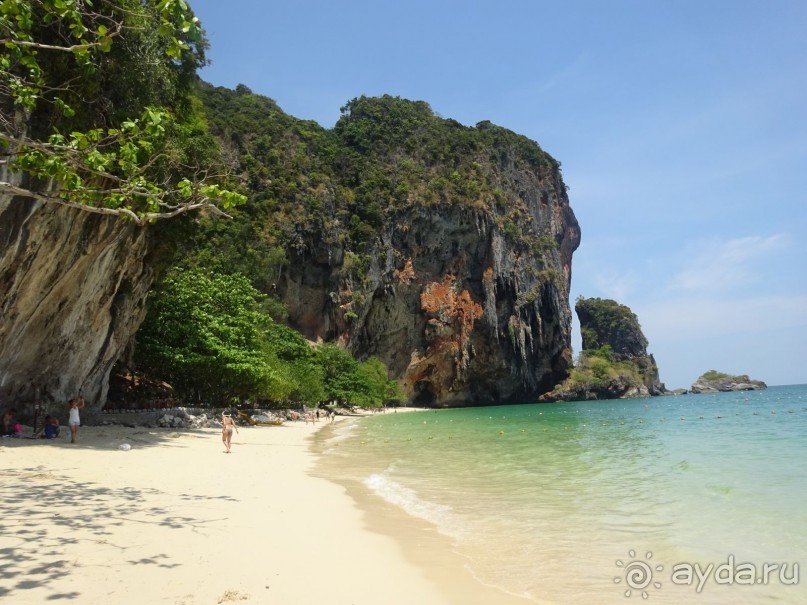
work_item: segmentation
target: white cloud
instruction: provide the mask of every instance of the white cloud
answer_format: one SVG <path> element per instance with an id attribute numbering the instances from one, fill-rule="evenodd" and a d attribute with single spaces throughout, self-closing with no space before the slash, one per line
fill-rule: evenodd
<path id="1" fill-rule="evenodd" d="M 639 284 L 639 280 L 635 272 L 631 270 L 625 271 L 620 271 L 612 269 L 598 272 L 595 277 L 594 281 L 597 288 L 602 293 L 604 297 L 613 299 L 617 301 L 622 301 L 629 300 L 631 295 L 637 288 Z"/>
<path id="2" fill-rule="evenodd" d="M 540 93 L 546 93 L 562 85 L 569 80 L 576 80 L 580 78 L 582 72 L 587 59 L 587 53 L 578 53 L 577 57 L 572 61 L 553 73 L 545 80 L 541 83 L 539 89 Z"/>
<path id="3" fill-rule="evenodd" d="M 734 299 L 682 298 L 643 306 L 635 309 L 645 334 L 651 343 L 665 341 L 691 341 L 695 347 L 698 341 L 729 334 L 748 333 L 764 333 L 779 329 L 803 330 L 807 339 L 807 295 L 767 296 L 754 298 Z"/>
<path id="4" fill-rule="evenodd" d="M 692 262 L 673 278 L 672 287 L 677 290 L 709 292 L 725 290 L 741 286 L 750 285 L 758 281 L 761 274 L 760 270 L 755 270 L 757 262 L 790 245 L 787 237 L 781 234 L 777 234 L 768 237 L 754 236 L 743 237 L 721 242 L 711 242 L 694 258 Z"/>

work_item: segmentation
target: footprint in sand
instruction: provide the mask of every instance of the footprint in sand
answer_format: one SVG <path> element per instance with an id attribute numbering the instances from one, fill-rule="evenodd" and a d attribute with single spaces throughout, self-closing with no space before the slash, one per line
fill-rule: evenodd
<path id="1" fill-rule="evenodd" d="M 218 604 L 244 600 L 249 600 L 249 595 L 238 591 L 228 590 L 218 599 Z"/>

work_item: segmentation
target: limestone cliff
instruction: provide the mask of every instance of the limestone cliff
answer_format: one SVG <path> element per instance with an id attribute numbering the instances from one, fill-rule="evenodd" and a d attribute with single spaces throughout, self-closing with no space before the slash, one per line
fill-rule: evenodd
<path id="1" fill-rule="evenodd" d="M 654 357 L 647 353 L 647 340 L 642 331 L 637 317 L 629 308 L 612 300 L 595 298 L 589 299 L 581 298 L 576 301 L 575 309 L 581 325 L 582 349 L 578 365 L 564 382 L 557 386 L 555 390 L 543 396 L 541 401 L 570 401 L 640 397 L 665 394 L 666 389 L 660 381 L 658 369 Z"/>
<path id="2" fill-rule="evenodd" d="M 289 309 L 290 320 L 312 339 L 338 340 L 360 358 L 377 355 L 403 383 L 405 392 L 412 403 L 443 406 L 482 403 L 526 402 L 550 388 L 565 375 L 570 363 L 570 313 L 568 302 L 571 256 L 579 241 L 579 231 L 558 176 L 529 192 L 536 200 L 520 229 L 550 228 L 555 245 L 537 255 L 511 239 L 497 226 L 495 216 L 458 207 L 414 208 L 398 214 L 373 251 L 366 274 L 360 281 L 346 268 L 342 249 L 330 249 L 330 256 L 299 255 L 291 264 L 306 269 L 288 273 L 278 286 Z"/>
<path id="3" fill-rule="evenodd" d="M 81 393 L 88 402 L 90 410 L 100 408 L 105 402 L 110 369 L 142 320 L 145 310 L 144 301 L 152 280 L 152 272 L 144 261 L 148 246 L 147 231 L 128 222 L 19 197 L 0 196 L 0 363 L 0 405 L 14 405 L 25 419 L 38 399 L 47 409 L 63 412 L 67 400 Z"/>
<path id="4" fill-rule="evenodd" d="M 432 405 L 451 405 L 532 401 L 565 376 L 571 363 L 569 290 L 572 256 L 580 241 L 580 230 L 569 203 L 559 164 L 530 139 L 484 121 L 470 127 L 436 115 L 425 102 L 389 97 L 353 99 L 342 110 L 342 116 L 332 130 L 287 116 L 273 101 L 240 87 L 235 90 L 201 87 L 211 126 L 231 155 L 250 192 L 250 208 L 238 216 L 231 235 L 212 232 L 196 254 L 211 254 L 208 242 L 216 242 L 213 254 L 249 277 L 256 287 L 281 300 L 288 310 L 288 323 L 312 340 L 336 341 L 359 359 L 378 356 L 402 382 L 409 401 Z"/>
<path id="5" fill-rule="evenodd" d="M 197 68 L 203 66 L 206 40 L 187 3 L 119 2 L 113 0 L 98 7 L 92 2 L 4 2 L 0 30 L 5 43 L 0 68 L 0 222 L 0 407 L 14 406 L 25 420 L 36 400 L 65 419 L 67 399 L 82 393 L 92 411 L 105 403 L 109 371 L 143 318 L 145 297 L 153 279 L 146 259 L 151 231 L 122 220 L 60 205 L 65 202 L 130 217 L 152 215 L 159 209 L 173 216 L 187 208 L 189 182 L 212 171 L 211 142 L 198 118 L 190 92 Z"/>
<path id="6" fill-rule="evenodd" d="M 359 358 L 378 356 L 402 382 L 409 402 L 438 406 L 532 401 L 564 377 L 571 363 L 569 291 L 572 257 L 581 233 L 568 199 L 558 163 L 531 141 L 485 121 L 472 128 L 435 116 L 425 103 L 388 98 L 356 100 L 334 129 L 329 149 L 341 146 L 331 180 L 308 195 L 318 199 L 323 228 L 297 232 L 298 242 L 286 249 L 288 267 L 273 286 L 289 310 L 289 323 L 313 340 L 337 341 Z M 347 183 L 351 194 L 339 193 Z"/>
<path id="7" fill-rule="evenodd" d="M 569 291 L 572 255 L 580 240 L 579 227 L 571 209 L 558 163 L 531 140 L 485 122 L 469 128 L 434 115 L 426 104 L 387 98 L 357 102 L 332 132 L 289 117 L 254 96 L 240 92 L 246 104 L 242 126 L 234 132 L 212 123 L 252 195 L 248 208 L 228 226 L 245 252 L 241 269 L 287 305 L 289 323 L 310 338 L 339 342 L 360 359 L 378 355 L 403 382 L 408 400 L 433 406 L 531 401 L 565 376 L 571 363 Z M 36 400 L 57 411 L 68 398 L 82 393 L 93 410 L 105 404 L 110 368 L 120 358 L 142 320 L 154 269 L 148 258 L 154 237 L 146 227 L 25 198 L 0 197 L 0 405 L 14 405 L 25 418 Z M 240 109 L 228 92 L 211 118 Z M 263 128 L 255 108 L 270 114 Z"/>

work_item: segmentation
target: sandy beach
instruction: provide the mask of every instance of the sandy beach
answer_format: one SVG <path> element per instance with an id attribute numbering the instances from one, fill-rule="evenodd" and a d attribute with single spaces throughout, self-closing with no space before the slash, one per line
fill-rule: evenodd
<path id="1" fill-rule="evenodd" d="M 0 598 L 10 603 L 27 604 L 69 600 L 79 603 L 164 603 L 180 605 L 231 603 L 304 604 L 370 604 L 525 603 L 477 583 L 434 531 L 396 511 L 368 517 L 342 487 L 311 474 L 316 458 L 310 447 L 310 437 L 325 424 L 314 427 L 299 422 L 277 427 L 239 427 L 231 454 L 225 454 L 216 428 L 185 431 L 110 426 L 81 428 L 75 446 L 64 433 L 55 441 L 5 439 L 0 447 L 2 518 L 0 522 Z M 408 542 L 395 540 L 395 534 L 410 534 Z M 128 452 L 118 448 L 124 442 L 132 447 Z M 412 531 L 422 534 L 413 541 Z"/>

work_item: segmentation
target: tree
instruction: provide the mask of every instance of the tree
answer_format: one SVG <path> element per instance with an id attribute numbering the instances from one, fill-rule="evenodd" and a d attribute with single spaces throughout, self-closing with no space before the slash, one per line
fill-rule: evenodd
<path id="1" fill-rule="evenodd" d="M 141 369 L 170 382 L 182 396 L 205 401 L 229 401 L 236 398 L 284 398 L 293 387 L 278 365 L 276 356 L 271 349 L 267 332 L 271 320 L 258 310 L 259 294 L 242 275 L 207 274 L 199 269 L 171 273 L 152 294 L 149 313 L 138 334 L 136 361 Z"/>
<path id="2" fill-rule="evenodd" d="M 374 355 L 359 365 L 359 373 L 365 377 L 370 387 L 371 405 L 375 407 L 381 405 L 390 400 L 398 400 L 403 399 L 403 394 L 398 382 L 389 378 L 389 372 L 387 366 Z"/>
<path id="3" fill-rule="evenodd" d="M 401 393 L 397 382 L 389 379 L 387 366 L 375 356 L 362 363 L 357 362 L 348 352 L 331 343 L 324 343 L 317 348 L 317 357 L 324 371 L 324 386 L 327 399 L 365 407 L 379 407 L 388 399 L 400 398 Z"/>
<path id="4" fill-rule="evenodd" d="M 317 348 L 318 359 L 323 368 L 324 374 L 324 384 L 327 399 L 366 407 L 371 404 L 371 386 L 367 376 L 361 373 L 359 363 L 346 351 L 331 343 L 324 343 Z"/>
<path id="5" fill-rule="evenodd" d="M 286 326 L 276 323 L 271 323 L 267 332 L 272 352 L 277 361 L 278 370 L 287 378 L 289 389 L 285 395 L 292 403 L 301 403 L 314 406 L 326 398 L 323 367 L 319 362 L 315 349 L 305 339 L 300 333 Z"/>
<path id="6" fill-rule="evenodd" d="M 0 43 L 5 49 L 0 62 L 0 193 L 39 199 L 95 213 L 128 217 L 139 224 L 200 208 L 219 213 L 244 202 L 246 198 L 223 187 L 201 167 L 187 164 L 183 147 L 181 123 L 171 112 L 188 104 L 187 90 L 196 68 L 204 63 L 205 41 L 201 27 L 184 0 L 102 0 L 95 5 L 91 0 L 3 0 L 0 4 Z"/>

